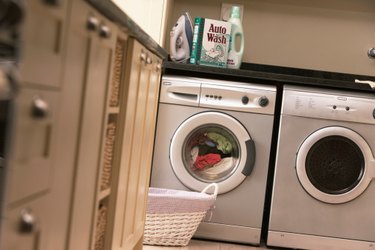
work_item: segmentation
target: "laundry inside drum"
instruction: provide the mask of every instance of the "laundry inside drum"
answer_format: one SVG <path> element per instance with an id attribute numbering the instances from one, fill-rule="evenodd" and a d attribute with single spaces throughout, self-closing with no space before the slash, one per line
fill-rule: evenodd
<path id="1" fill-rule="evenodd" d="M 182 154 L 183 154 L 183 161 L 185 167 L 192 176 L 201 181 L 206 182 L 220 182 L 232 175 L 238 167 L 240 156 L 240 147 L 237 139 L 231 131 L 222 126 L 215 124 L 211 125 L 203 125 L 192 131 L 187 137 L 184 143 Z"/>

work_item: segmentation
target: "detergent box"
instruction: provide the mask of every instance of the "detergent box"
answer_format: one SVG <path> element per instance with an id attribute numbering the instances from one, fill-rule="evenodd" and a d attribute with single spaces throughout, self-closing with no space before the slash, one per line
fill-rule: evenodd
<path id="1" fill-rule="evenodd" d="M 192 46 L 192 50 L 190 60 L 190 64 L 198 64 L 203 65 L 220 67 L 225 68 L 227 65 L 227 61 L 228 51 L 230 43 L 231 27 L 231 23 L 224 21 L 198 17 L 195 17 L 194 30 Z"/>

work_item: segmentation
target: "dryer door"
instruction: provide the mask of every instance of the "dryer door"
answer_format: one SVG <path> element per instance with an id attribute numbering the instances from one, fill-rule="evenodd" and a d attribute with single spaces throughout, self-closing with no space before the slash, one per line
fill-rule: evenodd
<path id="1" fill-rule="evenodd" d="M 251 172 L 253 168 L 255 160 L 255 148 L 254 143 L 249 134 L 242 124 L 232 117 L 226 114 L 218 112 L 203 112 L 192 116 L 183 122 L 175 132 L 172 138 L 170 146 L 170 159 L 172 167 L 176 175 L 183 184 L 193 190 L 200 191 L 210 183 L 216 182 L 219 187 L 219 193 L 225 193 L 237 187 Z"/>
<path id="2" fill-rule="evenodd" d="M 316 131 L 306 138 L 302 144 L 297 154 L 296 165 L 296 169 L 299 180 L 302 185 L 307 192 L 318 200 L 329 203 L 343 203 L 354 199 L 364 192 L 374 176 L 374 159 L 370 147 L 360 135 L 352 130 L 342 127 L 327 127 Z"/>

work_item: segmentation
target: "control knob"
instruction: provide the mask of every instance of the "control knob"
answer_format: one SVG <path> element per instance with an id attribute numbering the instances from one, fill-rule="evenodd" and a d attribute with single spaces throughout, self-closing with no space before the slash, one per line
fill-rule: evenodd
<path id="1" fill-rule="evenodd" d="M 265 96 L 261 96 L 258 100 L 258 104 L 262 107 L 264 107 L 268 105 L 269 101 L 269 99 Z"/>
<path id="2" fill-rule="evenodd" d="M 243 104 L 246 104 L 244 105 L 248 104 L 249 100 L 250 99 L 246 96 L 243 96 L 241 100 Z"/>

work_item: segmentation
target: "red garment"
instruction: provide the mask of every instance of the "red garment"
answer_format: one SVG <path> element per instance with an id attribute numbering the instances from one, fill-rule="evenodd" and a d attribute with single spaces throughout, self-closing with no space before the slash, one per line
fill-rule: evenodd
<path id="1" fill-rule="evenodd" d="M 210 153 L 205 155 L 199 156 L 198 155 L 195 161 L 194 166 L 198 169 L 202 169 L 206 167 L 210 167 L 217 163 L 221 161 L 221 157 L 220 154 L 216 154 Z"/>

